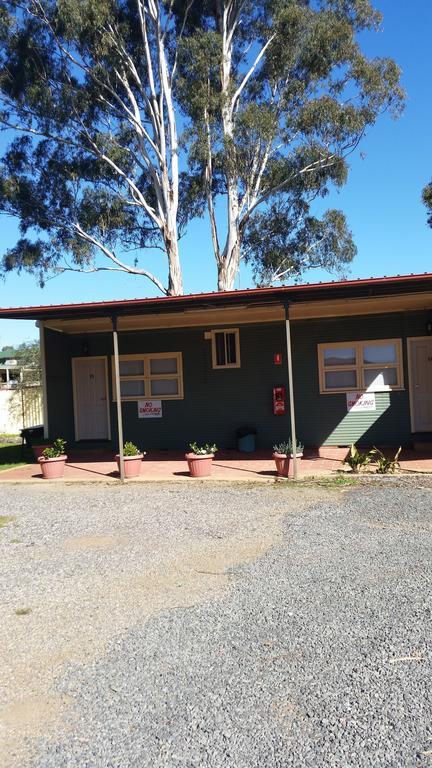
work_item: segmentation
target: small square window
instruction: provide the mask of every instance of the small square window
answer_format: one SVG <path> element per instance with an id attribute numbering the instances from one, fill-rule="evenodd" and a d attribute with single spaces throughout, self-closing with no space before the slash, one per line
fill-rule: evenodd
<path id="1" fill-rule="evenodd" d="M 129 380 L 121 380 L 120 384 L 121 392 L 122 397 L 126 397 L 128 398 L 132 397 L 145 396 L 145 386 L 143 380 Z"/>
<path id="2" fill-rule="evenodd" d="M 336 347 L 334 348 L 330 347 L 324 350 L 324 361 L 325 367 L 340 366 L 356 365 L 356 351 L 355 347 Z"/>
<path id="3" fill-rule="evenodd" d="M 174 396 L 179 394 L 178 389 L 178 380 L 175 378 L 171 379 L 152 379 L 150 384 L 151 388 L 151 397 L 155 396 L 170 395 Z"/>
<path id="4" fill-rule="evenodd" d="M 225 330 L 212 331 L 209 335 L 212 342 L 212 365 L 214 369 L 219 368 L 235 368 L 240 367 L 240 354 L 239 329 L 223 329 Z"/>
<path id="5" fill-rule="evenodd" d="M 325 383 L 326 389 L 355 389 L 357 386 L 357 379 L 356 370 L 340 370 L 336 371 L 325 371 Z"/>
<path id="6" fill-rule="evenodd" d="M 120 376 L 144 376 L 144 363 L 142 359 L 134 360 L 122 360 L 120 357 L 119 364 L 120 372 Z"/>
<path id="7" fill-rule="evenodd" d="M 162 357 L 160 358 L 150 358 L 150 375 L 171 374 L 177 374 L 177 358 Z"/>

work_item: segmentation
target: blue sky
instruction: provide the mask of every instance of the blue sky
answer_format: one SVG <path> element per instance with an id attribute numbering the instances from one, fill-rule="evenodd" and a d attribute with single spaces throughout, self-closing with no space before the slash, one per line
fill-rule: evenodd
<path id="1" fill-rule="evenodd" d="M 347 185 L 342 190 L 327 197 L 324 205 L 342 209 L 346 214 L 358 248 L 358 254 L 350 268 L 351 277 L 362 277 L 432 271 L 432 229 L 427 228 L 425 211 L 421 201 L 421 189 L 432 177 L 432 143 L 430 139 L 432 120 L 432 58 L 430 54 L 430 35 L 432 27 L 432 3 L 428 0 L 419 0 L 413 5 L 398 0 L 375 0 L 375 6 L 384 13 L 383 31 L 364 36 L 364 50 L 370 55 L 392 56 L 403 69 L 403 84 L 407 92 L 407 103 L 404 115 L 397 122 L 384 115 L 371 131 L 350 161 L 351 171 Z M 42 290 L 31 276 L 10 275 L 0 285 L 0 307 L 87 301 L 155 295 L 150 284 L 142 278 L 101 273 L 96 275 L 64 275 L 48 282 Z M 187 293 L 215 289 L 216 273 L 207 220 L 192 222 L 182 243 L 184 281 Z M 0 320 L 0 346 L 29 340 L 37 336 L 33 322 Z M 1 229 L 0 255 L 17 240 L 17 224 L 3 217 L 0 221 Z M 244 288 L 253 285 L 248 269 L 243 269 L 235 286 Z M 307 281 L 329 279 L 329 274 L 312 270 L 303 278 Z M 152 264 L 157 268 L 157 256 Z"/>

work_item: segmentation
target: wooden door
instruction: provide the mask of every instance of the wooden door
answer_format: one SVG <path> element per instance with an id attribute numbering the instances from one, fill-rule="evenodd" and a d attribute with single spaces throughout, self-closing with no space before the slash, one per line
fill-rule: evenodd
<path id="1" fill-rule="evenodd" d="M 432 337 L 426 337 L 422 339 L 411 339 L 410 362 L 411 399 L 412 407 L 412 426 L 414 432 L 423 432 L 432 431 Z"/>
<path id="2" fill-rule="evenodd" d="M 74 409 L 75 419 L 75 434 L 76 440 L 101 440 L 110 439 L 110 432 L 107 379 L 107 362 L 105 357 L 73 358 Z"/>

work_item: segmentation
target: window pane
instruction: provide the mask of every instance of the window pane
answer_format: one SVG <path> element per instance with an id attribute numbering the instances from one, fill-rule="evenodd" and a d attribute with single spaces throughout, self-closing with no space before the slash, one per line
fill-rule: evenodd
<path id="1" fill-rule="evenodd" d="M 150 360 L 150 374 L 177 374 L 177 358 L 156 358 Z"/>
<path id="2" fill-rule="evenodd" d="M 365 387 L 373 389 L 385 388 L 398 385 L 397 376 L 397 368 L 389 368 L 383 369 L 378 368 L 374 369 L 364 369 L 364 377 Z"/>
<path id="3" fill-rule="evenodd" d="M 121 358 L 119 362 L 120 368 L 120 375 L 123 376 L 144 375 L 144 365 L 143 360 L 121 360 Z"/>
<path id="4" fill-rule="evenodd" d="M 397 357 L 396 344 L 392 343 L 388 344 L 377 344 L 365 346 L 363 349 L 363 362 L 366 364 L 395 364 L 397 361 Z"/>
<path id="5" fill-rule="evenodd" d="M 325 373 L 325 388 L 330 389 L 353 388 L 357 387 L 357 379 L 356 370 L 346 370 L 344 371 L 330 371 Z"/>
<path id="6" fill-rule="evenodd" d="M 354 347 L 336 347 L 334 348 L 326 348 L 324 351 L 324 364 L 326 367 L 348 365 L 356 364 L 356 351 Z"/>
<path id="7" fill-rule="evenodd" d="M 120 382 L 120 386 L 121 392 L 122 397 L 145 396 L 144 381 L 136 380 L 126 380 Z"/>
<path id="8" fill-rule="evenodd" d="M 236 355 L 236 333 L 227 333 L 226 336 L 227 361 L 230 364 L 236 364 L 237 360 Z"/>
<path id="9" fill-rule="evenodd" d="M 216 360 L 216 365 L 226 365 L 225 346 L 225 333 L 216 333 L 215 336 Z"/>
<path id="10" fill-rule="evenodd" d="M 155 379 L 151 381 L 151 396 L 171 395 L 175 395 L 179 394 L 178 389 L 178 379 Z"/>

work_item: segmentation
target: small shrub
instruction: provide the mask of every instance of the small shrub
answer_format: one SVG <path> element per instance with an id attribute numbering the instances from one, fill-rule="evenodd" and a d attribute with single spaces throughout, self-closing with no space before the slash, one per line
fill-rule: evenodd
<path id="1" fill-rule="evenodd" d="M 124 443 L 123 450 L 123 455 L 126 456 L 136 456 L 141 455 L 141 451 L 140 450 L 136 445 L 129 441 Z"/>
<path id="2" fill-rule="evenodd" d="M 65 454 L 66 441 L 62 438 L 58 438 L 52 442 L 54 443 L 43 450 L 42 456 L 46 459 L 57 458 Z"/>
<path id="3" fill-rule="evenodd" d="M 209 444 L 207 443 L 201 446 L 200 446 L 195 442 L 189 443 L 189 448 L 190 452 L 196 455 L 208 455 L 216 453 L 219 450 L 215 444 Z"/>
<path id="4" fill-rule="evenodd" d="M 377 467 L 376 472 L 379 474 L 391 474 L 395 472 L 400 469 L 400 465 L 398 460 L 402 449 L 401 445 L 392 460 L 385 456 L 381 450 L 374 448 L 375 451 L 378 457 L 377 460 Z"/>
<path id="5" fill-rule="evenodd" d="M 273 446 L 273 452 L 278 453 L 285 455 L 293 455 L 293 445 L 290 437 L 287 441 L 283 441 Z M 296 443 L 297 447 L 296 450 L 296 454 L 303 453 L 304 446 L 298 439 Z"/>
<path id="6" fill-rule="evenodd" d="M 364 467 L 371 463 L 376 453 L 376 449 L 373 449 L 367 452 L 361 453 L 354 444 L 352 444 L 348 453 L 345 458 L 343 463 L 349 465 L 353 472 L 357 473 Z"/>

